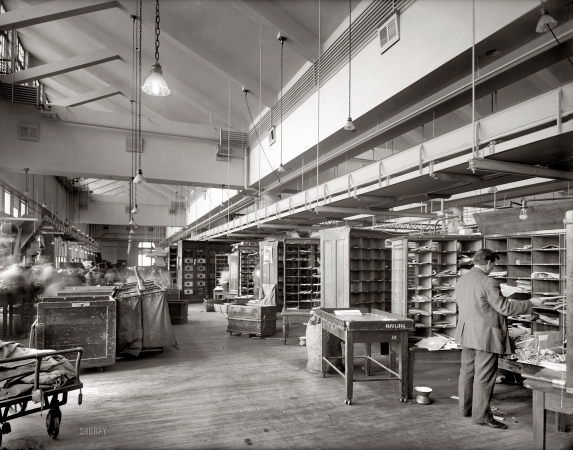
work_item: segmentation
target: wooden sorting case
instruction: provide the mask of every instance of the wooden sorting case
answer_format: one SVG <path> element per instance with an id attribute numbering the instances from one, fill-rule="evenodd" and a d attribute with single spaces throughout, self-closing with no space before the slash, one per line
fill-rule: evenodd
<path id="1" fill-rule="evenodd" d="M 81 363 L 81 367 L 105 367 L 115 364 L 116 342 L 116 303 L 114 299 L 108 296 L 97 296 L 91 297 L 77 296 L 71 297 L 50 297 L 37 304 L 37 321 L 33 326 L 30 341 L 31 346 L 39 350 L 47 349 L 54 350 L 59 350 L 82 346 L 84 352 Z"/>
<path id="2" fill-rule="evenodd" d="M 227 310 L 228 320 L 228 325 L 227 330 L 229 333 L 236 332 L 246 333 L 258 336 L 258 337 L 271 336 L 276 333 L 276 315 L 277 309 L 276 305 L 229 305 Z"/>

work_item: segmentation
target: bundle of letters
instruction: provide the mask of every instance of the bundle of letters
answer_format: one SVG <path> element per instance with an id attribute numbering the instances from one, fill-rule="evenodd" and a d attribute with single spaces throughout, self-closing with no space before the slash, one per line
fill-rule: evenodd
<path id="1" fill-rule="evenodd" d="M 559 279 L 559 274 L 557 273 L 543 272 L 532 272 L 531 277 L 533 279 Z"/>

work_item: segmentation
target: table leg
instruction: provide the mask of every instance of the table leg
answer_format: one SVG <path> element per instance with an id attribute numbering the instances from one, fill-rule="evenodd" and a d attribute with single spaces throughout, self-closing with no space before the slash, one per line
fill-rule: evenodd
<path id="1" fill-rule="evenodd" d="M 288 323 L 288 319 L 286 319 L 283 315 L 283 337 L 284 345 L 286 345 L 288 336 L 288 328 L 289 330 Z"/>
<path id="2" fill-rule="evenodd" d="M 345 332 L 346 337 L 345 342 L 345 372 L 346 394 L 346 398 L 345 403 L 350 405 L 353 397 L 353 367 L 354 345 L 354 332 L 350 331 Z"/>
<path id="3" fill-rule="evenodd" d="M 8 308 L 9 308 L 9 315 L 8 319 L 9 323 L 9 327 L 8 330 L 9 336 L 13 336 L 13 306 L 11 303 Z"/>
<path id="4" fill-rule="evenodd" d="M 545 450 L 546 426 L 545 394 L 542 390 L 533 389 L 533 424 L 534 450 Z"/>
<path id="5" fill-rule="evenodd" d="M 5 339 L 8 335 L 7 331 L 8 321 L 8 306 L 7 304 L 3 306 L 3 333 L 2 335 Z"/>
<path id="6" fill-rule="evenodd" d="M 559 432 L 566 432 L 568 423 L 567 416 L 563 413 L 555 412 L 555 419 L 556 431 Z"/>
<path id="7" fill-rule="evenodd" d="M 398 345 L 399 349 L 399 370 L 398 372 L 400 376 L 400 388 L 401 394 L 400 401 L 404 402 L 407 401 L 408 395 L 408 343 L 407 336 L 402 335 L 400 341 Z"/>
<path id="8" fill-rule="evenodd" d="M 415 353 L 413 350 L 409 350 L 408 355 L 408 369 L 407 373 L 408 383 L 408 387 L 407 398 L 410 399 L 414 398 L 413 392 L 414 388 L 414 369 Z"/>
<path id="9" fill-rule="evenodd" d="M 322 376 L 326 378 L 326 374 L 328 366 L 325 360 L 324 359 L 328 354 L 328 345 L 327 343 L 328 333 L 323 326 L 322 331 L 322 343 L 321 360 L 321 364 Z"/>
<path id="10" fill-rule="evenodd" d="M 364 369 L 367 376 L 371 376 L 371 362 L 370 358 L 372 353 L 371 351 L 372 347 L 371 343 L 366 343 L 366 355 Z"/>

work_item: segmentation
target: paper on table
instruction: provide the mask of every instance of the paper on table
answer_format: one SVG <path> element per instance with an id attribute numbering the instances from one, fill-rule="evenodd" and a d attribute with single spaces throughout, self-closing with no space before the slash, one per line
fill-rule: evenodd
<path id="1" fill-rule="evenodd" d="M 334 313 L 336 315 L 362 315 L 362 312 L 359 310 L 335 310 Z"/>

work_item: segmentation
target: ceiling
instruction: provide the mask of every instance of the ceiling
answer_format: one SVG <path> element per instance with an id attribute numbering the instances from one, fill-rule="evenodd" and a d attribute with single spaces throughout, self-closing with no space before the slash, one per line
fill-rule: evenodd
<path id="1" fill-rule="evenodd" d="M 286 84 L 312 56 L 312 44 L 318 49 L 318 0 L 228 0 L 203 1 L 197 0 L 161 0 L 160 5 L 160 62 L 172 95 L 165 98 L 142 95 L 142 114 L 148 117 L 227 128 L 246 131 L 250 120 L 241 89 L 245 85 L 250 91 L 250 107 L 254 117 L 258 114 L 260 101 L 263 108 L 276 102 L 280 91 L 280 45 L 277 39 L 278 32 L 288 30 L 292 40 L 287 40 L 284 49 L 284 79 Z M 123 94 L 87 104 L 84 108 L 130 114 L 130 99 L 132 90 L 132 21 L 129 16 L 136 11 L 136 1 L 118 1 L 119 7 L 23 28 L 18 31 L 24 47 L 31 55 L 31 65 L 39 65 L 106 48 L 117 51 L 122 59 L 53 77 L 44 80 L 49 98 L 53 101 L 111 86 L 121 90 Z M 154 58 L 155 1 L 145 0 L 143 4 L 143 41 L 142 80 L 146 78 Z M 322 43 L 347 19 L 348 2 L 335 0 L 322 3 L 320 18 Z M 42 0 L 2 0 L 8 12 L 47 2 Z"/>

